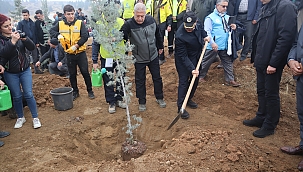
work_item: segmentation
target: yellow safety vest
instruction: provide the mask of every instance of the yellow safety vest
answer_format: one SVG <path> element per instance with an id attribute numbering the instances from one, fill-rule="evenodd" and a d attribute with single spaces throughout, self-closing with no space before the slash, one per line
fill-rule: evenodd
<path id="1" fill-rule="evenodd" d="M 64 51 L 70 54 L 77 54 L 86 50 L 86 45 L 84 44 L 75 51 L 73 52 L 71 52 L 69 48 L 74 45 L 77 44 L 81 37 L 80 34 L 81 24 L 82 20 L 78 20 L 74 23 L 75 24 L 70 26 L 65 24 L 64 21 L 59 21 L 59 32 L 64 38 L 64 40 L 59 40 L 61 44 L 64 49 Z"/>
<path id="2" fill-rule="evenodd" d="M 113 56 L 113 52 L 108 52 L 108 50 L 106 50 L 100 43 L 100 54 L 102 58 L 116 58 L 114 57 Z M 123 24 L 124 24 L 124 20 L 120 18 L 117 18 L 116 24 L 113 29 L 115 29 L 120 30 Z M 123 39 L 118 43 L 115 45 L 121 47 L 124 46 L 124 42 Z M 125 52 L 125 50 L 124 49 L 119 53 L 124 54 Z M 113 47 L 113 51 L 115 48 L 116 47 Z M 118 47 L 116 50 L 119 49 Z M 109 29 L 111 29 L 110 27 Z"/>
<path id="3" fill-rule="evenodd" d="M 123 0 L 122 4 L 123 6 L 123 19 L 128 19 L 132 18 L 134 14 L 133 11 L 134 13 L 135 0 Z"/>
<path id="4" fill-rule="evenodd" d="M 169 0 L 170 5 L 172 8 L 172 16 L 176 16 L 184 11 L 186 11 L 187 3 L 187 1 L 185 0 L 179 0 L 180 1 L 178 2 L 178 0 L 173 0 Z M 177 1 L 178 3 L 172 3 L 176 1 Z"/>
<path id="5" fill-rule="evenodd" d="M 161 23 L 166 22 L 167 17 L 172 14 L 172 9 L 169 2 L 167 1 L 169 0 L 163 0 L 160 6 L 159 10 L 160 20 L 159 22 Z M 154 12 L 154 0 L 148 0 L 146 3 L 146 11 L 147 15 L 148 13 L 153 16 Z"/>

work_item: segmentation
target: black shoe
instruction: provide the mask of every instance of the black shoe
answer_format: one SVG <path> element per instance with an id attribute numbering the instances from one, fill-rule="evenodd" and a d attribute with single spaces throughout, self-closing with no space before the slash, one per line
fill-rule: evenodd
<path id="1" fill-rule="evenodd" d="M 253 136 L 260 138 L 263 138 L 267 136 L 272 135 L 274 134 L 274 130 L 270 130 L 265 128 L 261 128 L 253 132 Z"/>
<path id="2" fill-rule="evenodd" d="M 9 116 L 10 119 L 17 119 L 18 117 L 16 112 L 14 108 L 10 108 L 12 109 L 7 110 L 7 112 Z"/>
<path id="3" fill-rule="evenodd" d="M 44 73 L 40 70 L 35 70 L 34 73 L 37 74 L 42 74 Z"/>
<path id="4" fill-rule="evenodd" d="M 38 67 L 34 66 L 34 73 L 37 74 L 43 74 L 43 73 Z"/>
<path id="5" fill-rule="evenodd" d="M 188 119 L 190 116 L 188 112 L 184 109 L 183 113 L 181 114 L 181 118 L 184 119 Z M 177 112 L 180 113 L 180 111 Z"/>
<path id="6" fill-rule="evenodd" d="M 0 131 L 0 138 L 3 138 L 10 135 L 10 133 L 5 131 Z"/>
<path id="7" fill-rule="evenodd" d="M 240 57 L 240 61 L 244 61 L 246 58 L 247 57 L 243 55 Z"/>
<path id="8" fill-rule="evenodd" d="M 73 101 L 75 101 L 75 99 L 79 97 L 79 93 L 77 92 L 73 92 Z"/>
<path id="9" fill-rule="evenodd" d="M 195 102 L 190 99 L 189 101 L 188 99 L 187 106 L 188 106 L 193 109 L 196 109 L 198 106 Z"/>
<path id="10" fill-rule="evenodd" d="M 0 141 L 0 146 L 1 148 L 4 144 L 4 142 L 2 141 Z"/>
<path id="11" fill-rule="evenodd" d="M 90 99 L 94 99 L 95 98 L 94 93 L 95 92 L 92 91 L 88 92 L 88 96 Z"/>
<path id="12" fill-rule="evenodd" d="M 250 120 L 244 120 L 243 123 L 244 125 L 252 127 L 256 127 L 261 128 L 263 124 L 263 120 L 259 120 L 255 118 L 257 117 L 254 118 Z"/>
<path id="13" fill-rule="evenodd" d="M 5 116 L 9 114 L 8 113 L 6 109 L 5 111 L 3 111 L 1 112 L 1 116 Z"/>

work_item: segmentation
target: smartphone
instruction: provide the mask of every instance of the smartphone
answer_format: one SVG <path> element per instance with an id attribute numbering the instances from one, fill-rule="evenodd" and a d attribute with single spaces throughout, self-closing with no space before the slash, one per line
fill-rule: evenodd
<path id="1" fill-rule="evenodd" d="M 228 21 L 228 25 L 235 24 L 236 20 L 235 16 L 230 16 Z"/>

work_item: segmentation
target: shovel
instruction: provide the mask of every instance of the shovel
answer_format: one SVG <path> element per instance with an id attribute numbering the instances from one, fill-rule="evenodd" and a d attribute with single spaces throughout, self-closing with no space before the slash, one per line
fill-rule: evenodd
<path id="1" fill-rule="evenodd" d="M 187 92 L 184 100 L 178 115 L 176 116 L 167 129 L 168 130 L 176 123 L 184 112 L 185 108 L 187 104 L 188 100 L 190 94 L 194 83 L 197 76 L 195 75 L 193 75 L 192 79 Z M 196 70 L 199 70 L 204 54 L 206 50 L 207 44 L 208 46 L 208 41 L 206 41 L 201 54 L 197 65 L 196 68 Z"/>

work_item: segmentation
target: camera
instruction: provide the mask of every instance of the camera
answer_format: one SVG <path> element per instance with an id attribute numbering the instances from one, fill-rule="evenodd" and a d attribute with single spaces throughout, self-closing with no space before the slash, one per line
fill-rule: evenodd
<path id="1" fill-rule="evenodd" d="M 26 38 L 26 34 L 22 31 L 21 30 L 17 30 L 18 34 L 19 32 L 20 38 Z"/>

